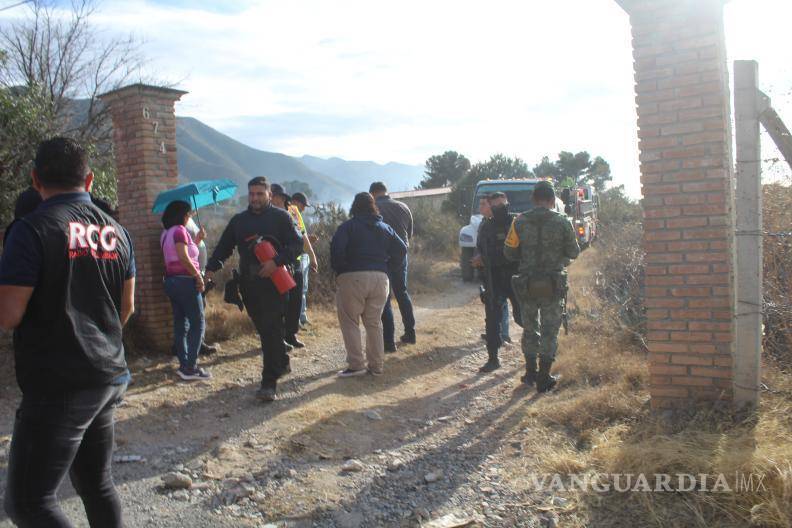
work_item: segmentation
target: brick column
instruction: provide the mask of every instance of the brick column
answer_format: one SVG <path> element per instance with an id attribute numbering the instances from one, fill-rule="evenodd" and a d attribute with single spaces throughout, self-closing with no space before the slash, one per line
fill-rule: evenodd
<path id="1" fill-rule="evenodd" d="M 646 253 L 646 296 L 652 408 L 685 407 L 700 401 L 732 399 L 732 360 L 734 304 L 733 255 L 733 207 L 730 102 L 724 33 L 722 0 L 617 0 L 631 17 L 644 213 L 644 246 Z"/>
<path id="2" fill-rule="evenodd" d="M 120 221 L 130 232 L 135 248 L 137 269 L 136 288 L 136 324 L 147 345 L 160 349 L 168 348 L 172 337 L 172 317 L 170 304 L 163 291 L 162 280 L 164 266 L 159 241 L 161 230 L 160 215 L 150 212 L 155 199 L 160 192 L 178 185 L 178 175 L 176 151 L 176 127 L 174 103 L 187 92 L 136 83 L 102 95 L 101 100 L 108 105 L 113 127 L 113 143 L 117 172 Z"/>

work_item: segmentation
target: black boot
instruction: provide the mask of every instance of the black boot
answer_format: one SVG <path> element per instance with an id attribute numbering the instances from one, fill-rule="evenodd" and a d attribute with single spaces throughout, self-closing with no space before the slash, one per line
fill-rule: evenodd
<path id="1" fill-rule="evenodd" d="M 526 361 L 526 369 L 525 373 L 521 378 L 521 382 L 529 387 L 533 386 L 536 382 L 537 377 L 536 358 L 532 358 Z"/>
<path id="2" fill-rule="evenodd" d="M 537 387 L 537 392 L 542 393 L 552 390 L 556 385 L 559 377 L 557 376 L 550 375 L 550 371 L 553 361 L 541 358 L 539 364 L 539 370 L 536 383 Z"/>
<path id="3" fill-rule="evenodd" d="M 293 335 L 289 335 L 284 338 L 284 342 L 293 347 L 294 348 L 304 348 L 305 344 L 299 340 L 296 336 L 297 335 L 291 334 Z"/>
<path id="4" fill-rule="evenodd" d="M 480 373 L 488 373 L 498 369 L 501 366 L 498 358 L 497 351 L 488 351 L 488 360 L 479 370 Z"/>
<path id="5" fill-rule="evenodd" d="M 276 400 L 276 390 L 277 384 L 275 381 L 267 382 L 262 381 L 261 385 L 256 394 L 257 398 L 262 401 L 269 402 Z"/>
<path id="6" fill-rule="evenodd" d="M 400 342 L 404 344 L 416 344 L 416 335 L 415 330 L 410 330 L 412 331 L 405 331 L 404 336 L 403 334 L 400 338 Z"/>

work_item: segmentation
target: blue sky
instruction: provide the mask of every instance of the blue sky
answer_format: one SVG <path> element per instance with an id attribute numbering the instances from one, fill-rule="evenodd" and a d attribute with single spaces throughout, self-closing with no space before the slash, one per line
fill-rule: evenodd
<path id="1" fill-rule="evenodd" d="M 561 150 L 587 150 L 610 161 L 616 183 L 624 183 L 632 195 L 640 193 L 629 20 L 613 0 L 491 0 L 487 2 L 453 0 L 402 0 L 398 2 L 351 0 L 328 2 L 323 0 L 226 2 L 202 0 L 115 0 L 105 2 L 95 20 L 107 33 L 132 33 L 145 41 L 144 50 L 151 60 L 144 75 L 176 83 L 189 92 L 177 106 L 177 114 L 195 117 L 245 143 L 258 148 L 290 154 L 422 164 L 428 156 L 453 148 L 477 162 L 496 152 L 519 156 L 532 165 L 545 155 L 553 157 Z M 727 44 L 731 58 L 753 58 L 760 61 L 760 76 L 776 107 L 792 122 L 789 46 L 783 42 L 792 11 L 790 0 L 733 0 L 726 6 Z M 14 9 L 0 16 L 13 16 Z"/>

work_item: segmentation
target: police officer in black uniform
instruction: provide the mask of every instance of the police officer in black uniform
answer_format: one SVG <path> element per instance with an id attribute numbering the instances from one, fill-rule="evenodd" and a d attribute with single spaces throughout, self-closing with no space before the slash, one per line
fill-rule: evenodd
<path id="1" fill-rule="evenodd" d="M 9 457 L 5 503 L 7 515 L 17 526 L 72 526 L 58 506 L 56 492 L 67 473 L 82 500 L 90 527 L 122 527 L 121 503 L 110 475 L 114 440 L 114 409 L 130 381 L 122 341 L 122 328 L 133 311 L 135 266 L 131 240 L 125 229 L 92 202 L 88 192 L 93 178 L 83 149 L 72 139 L 54 138 L 40 144 L 34 161 L 33 182 L 43 201 L 35 209 L 11 224 L 0 264 L 0 330 L 14 329 L 15 372 L 23 397 L 16 415 Z"/>
<path id="2" fill-rule="evenodd" d="M 483 268 L 486 335 L 488 360 L 478 371 L 485 373 L 491 372 L 499 368 L 498 350 L 503 345 L 501 328 L 504 305 L 508 309 L 504 301 L 511 298 L 515 322 L 521 326 L 518 304 L 515 300 L 511 286 L 511 278 L 516 271 L 516 266 L 505 259 L 503 253 L 504 243 L 515 214 L 509 213 L 507 196 L 501 192 L 494 192 L 487 197 L 492 214 L 491 218 L 484 218 L 480 224 L 477 239 L 478 258 L 474 262 Z"/>
<path id="3" fill-rule="evenodd" d="M 291 266 L 296 265 L 296 257 L 301 254 L 303 246 L 302 237 L 288 212 L 272 205 L 270 183 L 263 177 L 254 177 L 248 184 L 248 209 L 232 217 L 220 238 L 206 268 L 208 277 L 221 268 L 236 248 L 239 255 L 239 288 L 244 305 L 260 336 L 263 359 L 262 380 L 257 395 L 262 401 L 274 401 L 276 394 L 277 380 L 290 371 L 289 359 L 284 341 L 284 324 L 283 319 L 287 296 L 280 295 L 270 277 L 277 267 L 282 265 Z M 268 240 L 274 245 L 277 252 L 276 259 L 260 264 L 254 253 L 255 245 L 261 240 Z"/>

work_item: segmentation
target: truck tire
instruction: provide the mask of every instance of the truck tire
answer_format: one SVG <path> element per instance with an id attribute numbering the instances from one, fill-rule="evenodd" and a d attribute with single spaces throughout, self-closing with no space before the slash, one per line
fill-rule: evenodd
<path id="1" fill-rule="evenodd" d="M 474 252 L 473 248 L 469 248 L 463 247 L 461 250 L 460 259 L 460 263 L 462 278 L 464 282 L 469 282 L 473 281 L 475 276 L 474 269 L 470 262 L 473 257 Z"/>

